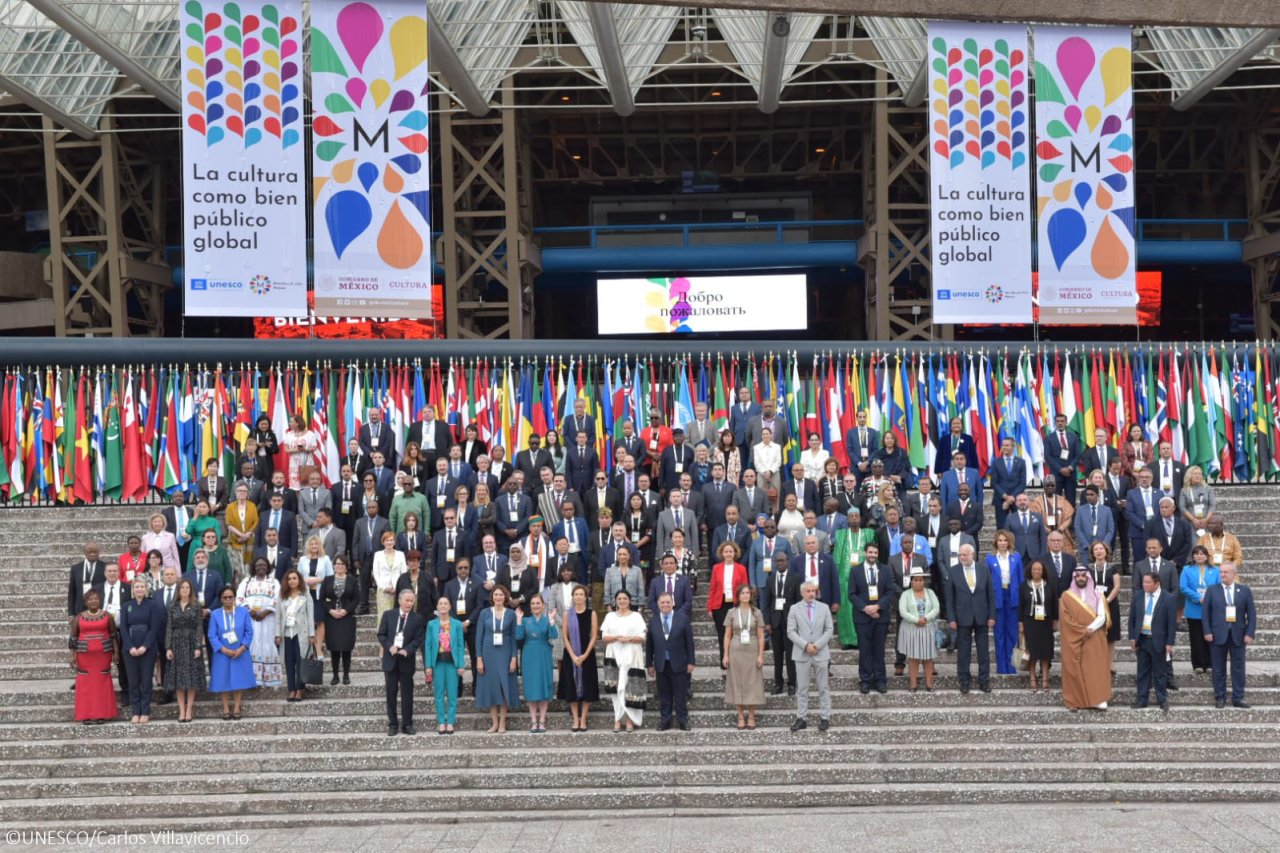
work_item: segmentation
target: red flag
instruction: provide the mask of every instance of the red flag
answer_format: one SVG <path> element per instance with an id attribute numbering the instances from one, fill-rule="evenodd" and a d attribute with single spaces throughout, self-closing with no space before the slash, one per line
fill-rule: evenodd
<path id="1" fill-rule="evenodd" d="M 88 504 L 93 502 L 93 474 L 90 457 L 90 449 L 89 425 L 92 421 L 86 397 L 85 377 L 82 372 L 79 378 L 77 392 L 78 431 L 76 436 L 74 457 L 75 479 L 73 494 L 76 499 Z"/>
<path id="2" fill-rule="evenodd" d="M 123 498 L 140 500 L 146 496 L 146 487 L 143 462 L 141 425 L 134 395 L 134 377 L 130 371 L 125 375 L 125 384 L 121 428 L 124 451 L 123 461 L 122 490 Z"/>

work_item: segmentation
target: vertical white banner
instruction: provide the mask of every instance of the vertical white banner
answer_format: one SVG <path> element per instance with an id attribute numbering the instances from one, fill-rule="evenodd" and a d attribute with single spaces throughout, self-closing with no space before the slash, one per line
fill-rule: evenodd
<path id="1" fill-rule="evenodd" d="M 296 316 L 307 312 L 305 173 L 302 115 L 302 60 L 299 0 L 281 2 L 188 0 L 179 11 L 182 31 L 184 290 L 185 314 L 195 316 Z"/>
<path id="2" fill-rule="evenodd" d="M 432 317 L 427 23 L 423 0 L 381 0 L 377 3 L 313 0 L 311 7 L 315 309 L 321 315 L 428 318 Z"/>
<path id="3" fill-rule="evenodd" d="M 1036 131 L 1040 323 L 1136 324 L 1137 320 L 1131 32 L 1128 28 L 1038 26 L 1035 30 Z"/>
<path id="4" fill-rule="evenodd" d="M 1027 33 L 1025 25 L 930 22 L 928 32 L 932 275 L 934 323 L 1030 323 L 1032 319 L 1032 217 L 1027 94 Z"/>

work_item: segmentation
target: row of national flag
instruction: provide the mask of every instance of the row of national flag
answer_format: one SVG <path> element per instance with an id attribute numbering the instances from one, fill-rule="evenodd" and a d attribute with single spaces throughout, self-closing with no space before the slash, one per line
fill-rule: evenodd
<path id="1" fill-rule="evenodd" d="M 801 359 L 787 353 L 686 355 L 643 358 L 549 357 L 425 360 L 393 363 L 127 367 L 10 369 L 4 374 L 0 411 L 0 498 L 10 501 L 116 502 L 192 488 L 212 460 L 222 476 L 235 477 L 234 464 L 260 417 L 283 439 L 295 414 L 318 439 L 317 460 L 327 484 L 339 479 L 339 459 L 373 408 L 380 409 L 402 452 L 410 427 L 430 404 L 461 440 L 465 426 L 474 423 L 482 441 L 514 452 L 570 417 L 579 398 L 597 423 L 596 447 L 603 465 L 628 420 L 638 434 L 655 408 L 673 426 L 693 421 L 696 404 L 705 404 L 712 422 L 726 427 L 737 389 L 747 387 L 753 400 L 773 399 L 791 427 L 784 455 L 796 462 L 814 432 L 844 469 L 849 463 L 843 438 L 863 410 L 872 428 L 893 433 L 918 472 L 937 470 L 936 447 L 955 417 L 975 439 L 983 474 L 1006 437 L 1012 438 L 1032 480 L 1041 478 L 1044 433 L 1060 412 L 1088 447 L 1099 429 L 1118 447 L 1135 424 L 1150 442 L 1170 441 L 1176 459 L 1201 466 L 1214 481 L 1227 482 L 1280 479 L 1280 347 L 1262 344 L 1059 350 L 1055 348 L 924 352 L 860 350 Z"/>

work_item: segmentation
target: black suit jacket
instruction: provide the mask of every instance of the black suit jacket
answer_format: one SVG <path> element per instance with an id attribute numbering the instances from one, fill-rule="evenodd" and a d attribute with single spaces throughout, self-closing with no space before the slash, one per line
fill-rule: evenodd
<path id="1" fill-rule="evenodd" d="M 74 616 L 85 609 L 83 594 L 84 560 L 80 559 L 70 566 L 67 606 L 69 616 Z M 99 559 L 92 565 L 90 585 L 100 589 L 105 582 L 105 563 Z"/>
<path id="2" fill-rule="evenodd" d="M 759 589 L 760 605 L 763 617 L 775 628 L 780 626 L 784 636 L 787 616 L 791 607 L 802 599 L 800 588 L 803 582 L 803 573 L 789 570 L 785 572 L 775 572 L 768 576 L 764 585 Z M 783 603 L 782 609 L 778 610 L 777 603 L 781 599 Z M 779 636 L 775 635 L 773 642 L 780 642 Z M 781 586 L 781 595 L 779 595 L 779 586 Z"/>
<path id="3" fill-rule="evenodd" d="M 281 579 L 286 571 L 291 567 L 293 554 L 292 550 L 283 546 L 277 546 L 277 561 L 272 567 L 273 572 L 277 580 Z M 263 545 L 254 549 L 254 560 L 261 558 L 267 559 L 267 547 L 264 543 Z"/>
<path id="4" fill-rule="evenodd" d="M 296 513 L 297 509 L 297 500 L 296 493 L 291 489 L 284 487 L 281 492 L 283 496 L 283 509 Z M 258 507 L 259 515 L 270 512 L 270 498 L 272 494 L 276 493 L 273 485 L 268 484 L 264 489 Z"/>
<path id="5" fill-rule="evenodd" d="M 670 635 L 664 636 L 662 614 L 656 612 L 650 620 L 646 641 L 646 665 L 660 671 L 669 668 L 676 673 L 686 673 L 688 666 L 694 663 L 694 644 L 692 628 L 688 617 L 677 611 L 672 611 Z"/>
<path id="6" fill-rule="evenodd" d="M 358 437 L 359 444 L 362 452 L 370 458 L 374 452 L 381 452 L 384 456 L 385 465 L 395 468 L 397 461 L 393 433 L 389 425 L 385 421 L 379 424 L 379 433 L 377 441 L 373 441 L 371 425 L 366 423 L 360 427 Z"/>
<path id="7" fill-rule="evenodd" d="M 289 548 L 292 552 L 297 553 L 297 527 L 295 513 L 285 508 L 280 514 L 280 523 L 278 527 L 279 545 Z M 265 532 L 270 526 L 272 512 L 269 507 L 264 514 L 260 514 L 255 543 L 257 547 L 265 547 Z"/>
<path id="8" fill-rule="evenodd" d="M 539 473 L 542 467 L 553 465 L 552 458 L 549 452 L 540 447 L 535 454 L 527 448 L 518 452 L 513 459 L 515 469 L 524 472 L 524 482 L 526 491 L 531 493 L 542 485 Z"/>
<path id="9" fill-rule="evenodd" d="M 320 594 L 323 611 L 327 615 L 331 610 L 338 609 L 344 610 L 353 615 L 359 603 L 359 586 L 353 574 L 349 576 L 349 580 L 344 586 L 344 590 L 340 596 L 335 591 L 334 577 L 331 575 L 322 581 Z"/>
<path id="10" fill-rule="evenodd" d="M 1069 586 L 1078 561 L 1069 548 L 1064 548 L 1061 553 L 1062 572 L 1058 574 L 1051 552 L 1047 552 L 1035 558 L 1045 566 L 1047 574 L 1052 580 L 1059 592 L 1065 591 Z M 1024 566 L 1024 577 L 1026 573 L 1027 562 Z"/>
<path id="11" fill-rule="evenodd" d="M 1161 555 L 1164 559 L 1172 561 L 1177 567 L 1187 565 L 1190 550 L 1194 543 L 1194 533 L 1190 525 L 1179 513 L 1175 512 L 1173 519 L 1173 533 L 1172 538 L 1167 534 L 1163 518 L 1158 514 L 1148 520 L 1145 529 L 1145 539 L 1156 538 L 1161 542 Z"/>
<path id="12" fill-rule="evenodd" d="M 580 494 L 593 487 L 594 474 L 599 468 L 599 460 L 594 448 L 589 445 L 585 448 L 585 459 L 580 455 L 576 443 L 565 450 L 565 469 L 566 479 L 570 487 Z"/>
<path id="13" fill-rule="evenodd" d="M 1086 477 L 1094 470 L 1101 470 L 1104 474 L 1108 473 L 1110 460 L 1118 457 L 1118 452 L 1108 444 L 1101 448 L 1095 446 L 1084 451 L 1080 458 L 1080 464 Z"/>
<path id="14" fill-rule="evenodd" d="M 961 530 L 977 539 L 981 531 L 983 523 L 983 510 L 979 502 L 971 498 L 965 512 L 961 513 L 958 501 L 952 501 L 946 508 L 944 514 L 946 518 L 959 518 L 961 523 Z"/>
<path id="15" fill-rule="evenodd" d="M 394 641 L 401 613 L 399 606 L 383 613 L 378 629 L 377 635 L 380 648 L 382 669 L 384 673 L 394 672 L 399 667 L 406 667 L 411 673 L 416 671 L 416 660 L 425 640 L 427 620 L 419 613 L 411 611 L 406 615 L 403 633 L 404 644 L 402 648 L 406 654 L 402 657 L 393 657 L 387 653 Z"/>
<path id="16" fill-rule="evenodd" d="M 440 418 L 436 418 L 432 422 L 430 429 L 434 444 L 434 450 L 428 450 L 425 446 L 423 441 L 424 433 L 427 429 L 425 421 L 417 421 L 411 424 L 407 437 L 407 442 L 416 442 L 419 446 L 419 456 L 428 462 L 430 470 L 434 471 L 435 459 L 441 456 L 447 456 L 447 451 L 453 442 L 448 424 Z"/>
<path id="17" fill-rule="evenodd" d="M 889 623 L 891 611 L 896 607 L 896 599 L 900 591 L 893 579 L 893 573 L 887 564 L 881 563 L 877 565 L 877 583 L 878 599 L 873 602 L 870 597 L 870 587 L 867 580 L 868 565 L 850 568 L 848 584 L 848 598 L 853 608 L 854 623 L 868 625 L 877 622 L 883 624 Z M 880 608 L 878 619 L 874 619 L 864 612 L 864 608 L 872 604 L 878 604 Z"/>
<path id="18" fill-rule="evenodd" d="M 455 577 L 454 565 L 458 559 L 468 557 L 471 553 L 471 543 L 466 531 L 457 525 L 454 530 L 455 536 L 454 561 L 446 561 L 448 538 L 447 532 L 443 527 L 433 535 L 430 548 L 432 570 L 439 584 L 443 584 Z"/>
<path id="19" fill-rule="evenodd" d="M 468 578 L 465 598 L 466 606 L 465 613 L 459 613 L 457 604 L 461 587 L 460 579 L 455 577 L 444 584 L 442 595 L 450 600 L 454 615 L 463 622 L 465 630 L 474 630 L 474 626 L 469 626 L 465 624 L 473 621 L 476 615 L 487 603 L 488 596 L 483 587 L 483 576 L 479 580 L 473 575 Z"/>
<path id="20" fill-rule="evenodd" d="M 1158 649 L 1176 644 L 1177 611 L 1176 596 L 1161 591 L 1153 609 L 1151 633 L 1152 640 Z M 1138 640 L 1141 635 L 1145 614 L 1147 599 L 1145 590 L 1140 589 L 1133 597 L 1130 609 L 1128 640 Z M 1138 698 L 1145 701 L 1146 696 Z"/>

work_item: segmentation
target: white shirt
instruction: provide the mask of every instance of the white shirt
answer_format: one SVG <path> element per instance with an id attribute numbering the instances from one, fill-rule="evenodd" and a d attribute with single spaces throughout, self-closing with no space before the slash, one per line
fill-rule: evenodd
<path id="1" fill-rule="evenodd" d="M 752 456 L 753 466 L 759 473 L 766 474 L 779 472 L 782 465 L 781 446 L 776 443 L 766 444 L 762 442 L 752 447 Z"/>
<path id="2" fill-rule="evenodd" d="M 104 584 L 102 599 L 103 601 L 103 608 L 114 617 L 118 618 L 121 606 L 122 584 L 118 582 L 114 584 Z"/>

